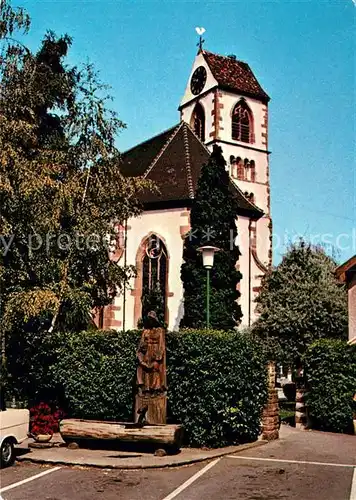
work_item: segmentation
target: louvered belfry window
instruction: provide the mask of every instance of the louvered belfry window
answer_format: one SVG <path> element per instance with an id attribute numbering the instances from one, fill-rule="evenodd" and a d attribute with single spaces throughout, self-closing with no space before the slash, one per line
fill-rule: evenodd
<path id="1" fill-rule="evenodd" d="M 236 105 L 233 111 L 232 118 L 232 139 L 243 142 L 249 143 L 253 142 L 252 137 L 253 139 L 252 120 L 252 115 L 245 101 L 239 101 Z"/>
<path id="2" fill-rule="evenodd" d="M 201 104 L 197 103 L 194 109 L 194 111 L 192 117 L 191 125 L 195 133 L 200 139 L 203 143 L 205 140 L 205 113 L 203 108 Z"/>

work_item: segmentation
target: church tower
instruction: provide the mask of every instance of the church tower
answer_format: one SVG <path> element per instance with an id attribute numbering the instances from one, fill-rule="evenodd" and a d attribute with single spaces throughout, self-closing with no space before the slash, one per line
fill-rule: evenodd
<path id="1" fill-rule="evenodd" d="M 263 216 L 257 220 L 240 214 L 238 220 L 239 242 L 241 254 L 238 265 L 243 277 L 240 283 L 241 306 L 244 313 L 243 324 L 250 325 L 256 318 L 254 300 L 260 291 L 261 279 L 272 263 L 272 224 L 270 208 L 269 154 L 268 147 L 268 103 L 270 99 L 257 80 L 248 64 L 240 61 L 233 55 L 227 57 L 211 53 L 201 48 L 196 56 L 184 94 L 179 107 L 182 121 L 188 123 L 198 137 L 210 150 L 216 143 L 222 148 L 231 178 L 247 199 L 263 211 Z"/>

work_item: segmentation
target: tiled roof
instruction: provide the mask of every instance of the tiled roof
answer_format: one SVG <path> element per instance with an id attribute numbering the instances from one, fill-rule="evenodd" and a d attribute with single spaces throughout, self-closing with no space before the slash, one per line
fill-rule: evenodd
<path id="1" fill-rule="evenodd" d="M 136 176 L 143 175 L 147 169 L 149 165 L 151 165 L 169 139 L 176 131 L 178 124 L 160 134 L 145 141 L 125 152 L 122 156 L 123 164 L 122 162 L 121 169 L 123 175 L 130 176 Z"/>
<path id="2" fill-rule="evenodd" d="M 233 58 L 214 54 L 204 50 L 202 53 L 213 75 L 218 82 L 220 87 L 238 92 L 244 95 L 254 97 L 263 101 L 268 102 L 270 99 L 266 92 L 261 87 L 248 64 Z"/>
<path id="3" fill-rule="evenodd" d="M 242 211 L 250 212 L 254 212 L 256 214 L 260 214 L 258 218 L 262 216 L 263 215 L 263 211 L 246 197 L 241 190 L 236 184 L 235 182 L 231 181 L 230 185 L 233 192 L 235 196 L 238 200 L 239 209 L 241 210 L 241 214 L 242 216 Z"/>
<path id="4" fill-rule="evenodd" d="M 356 255 L 355 255 L 341 265 L 336 269 L 336 275 L 338 279 L 342 282 L 346 282 L 349 277 L 350 279 L 351 275 L 356 273 Z"/>
<path id="5" fill-rule="evenodd" d="M 121 170 L 124 176 L 141 176 L 153 181 L 157 187 L 158 191 L 145 190 L 141 195 L 141 200 L 144 204 L 152 206 L 159 203 L 166 202 L 172 204 L 193 199 L 202 165 L 209 160 L 210 152 L 194 133 L 186 122 L 181 123 L 123 153 L 122 158 Z M 262 217 L 263 212 L 246 198 L 237 186 L 231 181 L 231 188 L 237 198 L 241 214 L 249 214 L 256 218 Z"/>

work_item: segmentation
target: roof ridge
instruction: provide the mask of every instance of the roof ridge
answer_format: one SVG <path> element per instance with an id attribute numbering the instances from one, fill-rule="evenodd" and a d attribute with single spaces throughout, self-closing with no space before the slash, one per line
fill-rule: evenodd
<path id="1" fill-rule="evenodd" d="M 188 122 L 184 122 L 186 126 L 190 131 L 197 141 L 203 146 L 206 151 L 207 153 L 208 151 L 209 156 L 211 156 L 211 152 L 207 147 L 204 142 L 200 139 L 192 128 L 189 124 Z"/>
<path id="2" fill-rule="evenodd" d="M 157 162 L 161 157 L 169 145 L 177 134 L 181 127 L 183 122 L 180 123 L 180 124 L 172 128 L 175 128 L 174 132 L 169 137 L 165 144 L 161 149 L 150 165 L 149 165 L 147 169 L 143 175 L 143 178 L 146 178 L 147 176 L 151 171 Z"/>
<path id="3" fill-rule="evenodd" d="M 121 157 L 122 156 L 128 153 L 134 149 L 147 143 L 156 138 L 170 131 L 171 130 L 173 131 L 174 129 L 179 127 L 180 124 L 179 123 L 175 125 L 143 141 L 135 145 L 121 153 Z"/>
<path id="4" fill-rule="evenodd" d="M 188 187 L 189 197 L 193 199 L 194 197 L 194 192 L 192 176 L 191 169 L 190 158 L 189 143 L 187 129 L 188 131 L 187 126 L 183 126 L 183 138 L 184 142 L 185 156 L 187 175 L 187 181 Z M 184 121 L 185 125 L 187 125 Z"/>
<path id="5" fill-rule="evenodd" d="M 206 54 L 210 54 L 214 56 L 220 57 L 234 61 L 238 63 L 241 63 L 249 65 L 248 63 L 242 60 L 236 58 L 236 60 L 228 56 L 230 55 L 224 55 L 209 51 L 205 50 L 202 51 L 203 55 L 206 53 Z"/>
<path id="6" fill-rule="evenodd" d="M 348 260 L 336 267 L 335 271 L 337 275 L 341 275 L 340 276 L 354 266 L 356 266 L 356 254 L 352 256 L 348 259 Z"/>

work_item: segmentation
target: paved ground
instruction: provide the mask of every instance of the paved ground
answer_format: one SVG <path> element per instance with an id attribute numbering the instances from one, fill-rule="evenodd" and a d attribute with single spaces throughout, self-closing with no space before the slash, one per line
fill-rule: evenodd
<path id="1" fill-rule="evenodd" d="M 314 432 L 303 432 L 282 428 L 282 439 L 259 448 L 252 449 L 199 464 L 171 469 L 161 469 L 132 471 L 59 467 L 60 468 L 21 463 L 1 472 L 1 495 L 4 500 L 19 500 L 34 498 L 38 500 L 90 500 L 99 499 L 112 500 L 116 499 L 129 500 L 144 498 L 148 500 L 218 500 L 222 499 L 253 500 L 356 500 L 356 437 Z"/>
<path id="2" fill-rule="evenodd" d="M 169 454 L 163 457 L 157 457 L 151 452 L 120 450 L 114 448 L 110 449 L 90 449 L 81 447 L 78 449 L 69 449 L 65 444 L 59 435 L 55 435 L 51 441 L 55 446 L 51 448 L 37 449 L 31 448 L 27 448 L 28 443 L 34 440 L 29 440 L 21 445 L 21 455 L 17 457 L 19 461 L 27 461 L 39 463 L 44 463 L 48 465 L 83 466 L 94 466 L 104 468 L 131 469 L 150 468 L 159 468 L 179 466 L 216 458 L 227 454 L 231 454 L 258 446 L 266 445 L 266 441 L 259 441 L 239 446 L 233 446 L 210 450 L 206 450 L 190 448 L 182 448 L 178 454 Z"/>

